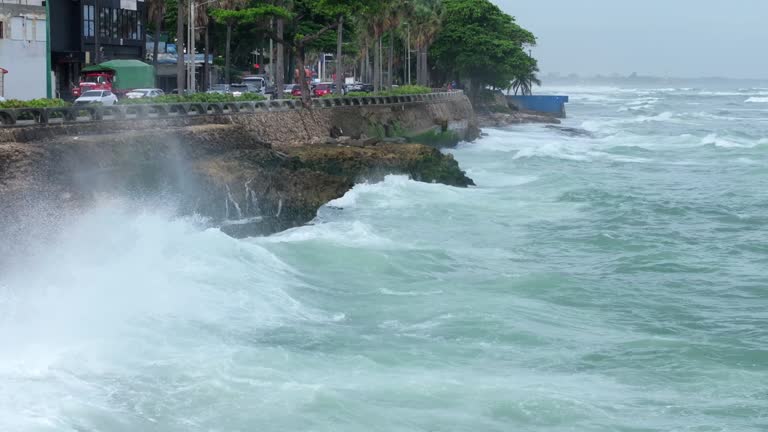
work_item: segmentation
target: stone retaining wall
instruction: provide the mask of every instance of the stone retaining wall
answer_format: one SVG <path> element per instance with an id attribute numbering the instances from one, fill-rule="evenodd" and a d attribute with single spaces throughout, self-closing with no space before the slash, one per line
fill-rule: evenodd
<path id="1" fill-rule="evenodd" d="M 415 134 L 431 129 L 454 130 L 461 139 L 473 139 L 477 133 L 477 122 L 470 102 L 462 92 L 390 97 L 332 98 L 314 99 L 314 109 L 304 109 L 298 100 L 284 100 L 212 104 L 204 103 L 121 105 L 114 107 L 90 107 L 89 116 L 73 117 L 73 111 L 81 108 L 26 109 L 28 113 L 35 112 L 39 119 L 0 127 L 0 143 L 26 143 L 56 140 L 66 136 L 83 136 L 128 134 L 151 131 L 162 133 L 174 129 L 211 125 L 226 125 L 248 134 L 251 138 L 280 147 L 291 147 L 324 142 L 334 128 L 345 136 Z M 0 113 L 12 111 L 17 115 L 21 110 L 2 110 Z M 52 113 L 58 113 L 58 118 L 53 118 Z"/>
<path id="2" fill-rule="evenodd" d="M 247 113 L 259 113 L 277 111 L 287 111 L 303 109 L 301 101 L 292 99 L 278 100 L 208 103 L 199 102 L 102 106 L 98 105 L 86 105 L 52 108 L 34 108 L 0 109 L 0 127 L 22 126 L 94 122 L 109 120 L 128 121 L 143 119 Z M 442 92 L 436 93 L 412 95 L 328 98 L 312 99 L 312 109 L 393 105 L 431 102 L 463 98 L 463 92 Z"/>

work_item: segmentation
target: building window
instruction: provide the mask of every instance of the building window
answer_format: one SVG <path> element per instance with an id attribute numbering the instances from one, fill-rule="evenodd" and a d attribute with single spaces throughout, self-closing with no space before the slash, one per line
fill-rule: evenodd
<path id="1" fill-rule="evenodd" d="M 83 35 L 86 37 L 95 37 L 95 20 L 94 5 L 83 5 L 83 18 L 84 22 L 83 29 Z"/>
<path id="2" fill-rule="evenodd" d="M 35 20 L 35 40 L 41 42 L 45 42 L 47 38 L 46 31 L 47 27 L 46 26 L 46 20 Z"/>
<path id="3" fill-rule="evenodd" d="M 111 16 L 109 8 L 101 8 L 99 11 L 99 33 L 100 37 L 106 38 L 110 36 L 110 16 Z"/>
<path id="4" fill-rule="evenodd" d="M 12 17 L 10 24 L 10 33 L 11 39 L 16 40 L 24 40 L 24 17 Z"/>
<path id="5" fill-rule="evenodd" d="M 111 10 L 111 38 L 119 38 L 119 29 L 120 31 L 119 24 L 119 9 L 113 8 Z"/>

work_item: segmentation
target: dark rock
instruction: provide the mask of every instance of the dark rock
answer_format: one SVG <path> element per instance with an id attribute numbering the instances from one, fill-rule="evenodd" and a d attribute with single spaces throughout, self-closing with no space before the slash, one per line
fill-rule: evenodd
<path id="1" fill-rule="evenodd" d="M 594 136 L 592 133 L 584 129 L 569 127 L 558 126 L 552 125 L 546 125 L 545 128 L 551 129 L 566 135 L 574 137 L 586 137 L 593 138 Z"/>
<path id="2" fill-rule="evenodd" d="M 330 137 L 334 138 L 338 138 L 342 136 L 343 135 L 343 131 L 337 126 L 332 126 L 330 129 L 329 133 Z"/>
<path id="3" fill-rule="evenodd" d="M 521 111 L 516 111 L 508 113 L 490 112 L 482 114 L 478 114 L 478 119 L 481 127 L 503 127 L 515 124 L 536 123 L 542 123 L 559 124 L 560 120 L 547 114 Z"/>

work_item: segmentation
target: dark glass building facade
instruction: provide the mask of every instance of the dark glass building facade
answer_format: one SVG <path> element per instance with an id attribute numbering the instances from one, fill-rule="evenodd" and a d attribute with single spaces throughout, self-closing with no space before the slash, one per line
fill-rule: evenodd
<path id="1" fill-rule="evenodd" d="M 144 0 L 60 0 L 51 2 L 50 8 L 52 68 L 56 76 L 55 91 L 60 97 L 68 98 L 72 87 L 78 83 L 80 70 L 87 65 L 115 59 L 134 59 L 144 61 L 146 56 L 146 35 L 147 9 Z"/>

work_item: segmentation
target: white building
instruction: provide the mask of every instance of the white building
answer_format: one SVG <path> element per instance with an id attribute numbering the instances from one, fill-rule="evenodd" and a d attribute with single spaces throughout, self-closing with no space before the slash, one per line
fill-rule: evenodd
<path id="1" fill-rule="evenodd" d="M 47 79 L 46 20 L 46 11 L 43 0 L 0 0 L 0 67 L 8 71 L 3 78 L 3 85 L 0 89 L 0 95 L 8 99 L 24 99 L 45 98 L 47 94 Z"/>

